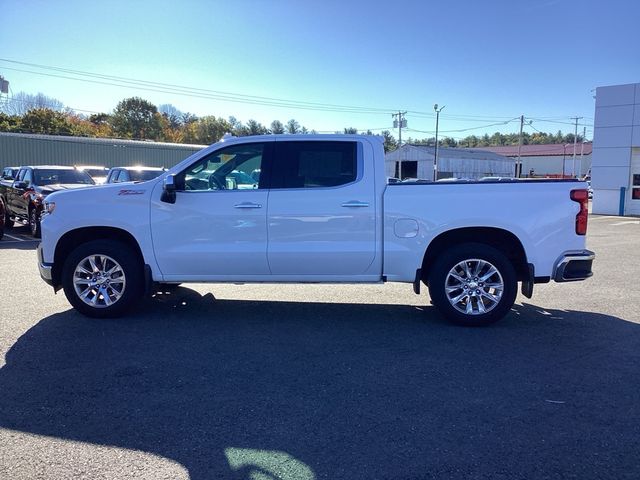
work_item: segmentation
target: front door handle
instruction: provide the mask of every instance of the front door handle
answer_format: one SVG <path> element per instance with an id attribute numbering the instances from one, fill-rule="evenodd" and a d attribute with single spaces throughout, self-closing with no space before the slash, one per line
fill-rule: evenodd
<path id="1" fill-rule="evenodd" d="M 260 204 L 249 202 L 245 202 L 238 204 L 234 205 L 234 208 L 243 209 L 253 209 L 262 208 L 262 205 Z"/>
<path id="2" fill-rule="evenodd" d="M 369 203 L 365 202 L 355 201 L 350 201 L 348 202 L 342 203 L 342 207 L 350 208 L 351 207 L 369 207 Z"/>

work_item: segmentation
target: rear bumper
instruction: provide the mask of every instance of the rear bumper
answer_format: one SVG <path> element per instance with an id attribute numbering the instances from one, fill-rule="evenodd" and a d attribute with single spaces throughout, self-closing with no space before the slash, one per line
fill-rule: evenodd
<path id="1" fill-rule="evenodd" d="M 557 261 L 555 265 L 553 277 L 556 282 L 564 282 L 585 280 L 593 275 L 592 270 L 592 263 L 595 257 L 595 253 L 588 250 L 565 252 Z"/>
<path id="2" fill-rule="evenodd" d="M 42 248 L 42 244 L 39 244 L 37 250 L 37 256 L 38 266 L 41 278 L 49 285 L 53 286 L 53 279 L 52 274 L 53 264 L 46 263 L 43 261 Z"/>

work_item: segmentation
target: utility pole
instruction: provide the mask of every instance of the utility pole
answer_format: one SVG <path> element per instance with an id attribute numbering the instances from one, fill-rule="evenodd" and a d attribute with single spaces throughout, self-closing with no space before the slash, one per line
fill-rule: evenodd
<path id="1" fill-rule="evenodd" d="M 437 171 L 438 157 L 438 136 L 439 118 L 439 114 L 445 107 L 444 105 L 438 109 L 438 104 L 434 104 L 434 110 L 436 113 L 436 129 L 435 140 L 434 163 L 434 171 L 433 180 L 436 181 L 438 180 L 437 175 L 438 169 Z"/>
<path id="2" fill-rule="evenodd" d="M 579 168 L 579 175 L 582 176 L 583 157 L 584 153 L 584 145 L 586 137 L 586 126 L 584 126 L 583 129 L 583 133 L 581 147 L 580 159 Z"/>
<path id="3" fill-rule="evenodd" d="M 522 173 L 521 154 L 521 150 L 523 138 L 524 115 L 520 115 L 520 122 L 519 139 L 518 148 L 517 159 L 515 167 L 515 177 L 520 179 Z"/>
<path id="4" fill-rule="evenodd" d="M 398 151 L 401 147 L 402 133 L 402 127 L 407 128 L 407 122 L 404 116 L 407 112 L 398 111 L 398 113 L 391 115 L 394 119 L 393 124 L 393 128 L 398 127 Z M 402 179 L 402 160 L 400 157 L 398 160 L 399 169 L 398 170 L 398 176 L 401 181 Z M 399 158 L 401 154 L 399 151 Z"/>
<path id="5" fill-rule="evenodd" d="M 517 159 L 515 167 L 515 177 L 520 179 L 522 172 L 521 149 L 523 141 L 523 128 L 524 124 L 531 125 L 532 123 L 532 119 L 525 123 L 525 119 L 524 115 L 520 115 L 520 122 L 519 139 L 518 148 Z"/>
<path id="6" fill-rule="evenodd" d="M 572 168 L 573 172 L 573 176 L 575 179 L 576 175 L 576 154 L 577 142 L 577 138 L 578 120 L 583 118 L 584 117 L 579 117 L 575 116 L 577 117 L 572 117 L 575 121 L 574 145 L 573 152 L 573 166 Z"/>

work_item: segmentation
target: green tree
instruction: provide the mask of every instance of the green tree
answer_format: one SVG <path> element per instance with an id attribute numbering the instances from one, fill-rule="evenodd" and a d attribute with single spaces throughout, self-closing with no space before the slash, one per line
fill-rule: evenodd
<path id="1" fill-rule="evenodd" d="M 171 104 L 162 104 L 158 106 L 158 112 L 167 120 L 169 128 L 174 130 L 179 128 L 182 124 L 182 120 L 185 114 Z"/>
<path id="2" fill-rule="evenodd" d="M 185 139 L 191 143 L 210 144 L 217 142 L 227 133 L 231 132 L 233 128 L 230 122 L 222 118 L 217 118 L 212 115 L 203 117 L 192 123 L 195 127 L 195 134 L 193 138 Z"/>
<path id="3" fill-rule="evenodd" d="M 20 131 L 21 119 L 18 115 L 8 115 L 0 112 L 0 132 L 16 132 Z"/>
<path id="4" fill-rule="evenodd" d="M 199 118 L 197 116 L 188 112 L 182 114 L 181 121 L 182 124 L 185 125 L 196 122 Z"/>
<path id="5" fill-rule="evenodd" d="M 441 146 L 448 147 L 455 147 L 458 145 L 457 144 L 456 140 L 450 137 L 445 137 L 439 142 Z"/>
<path id="6" fill-rule="evenodd" d="M 116 135 L 127 138 L 140 139 L 158 139 L 162 133 L 162 126 L 156 106 L 149 102 L 139 97 L 130 97 L 119 102 L 113 114 L 112 119 L 113 129 Z"/>
<path id="7" fill-rule="evenodd" d="M 255 120 L 251 119 L 247 122 L 246 130 L 248 135 L 263 135 L 269 133 L 268 129 L 260 123 Z"/>
<path id="8" fill-rule="evenodd" d="M 270 124 L 270 129 L 272 134 L 284 134 L 285 132 L 285 128 L 283 124 L 279 120 L 275 120 Z"/>
<path id="9" fill-rule="evenodd" d="M 294 134 L 299 133 L 300 127 L 299 123 L 294 119 L 291 119 L 287 122 L 286 127 L 286 133 L 290 134 Z"/>
<path id="10" fill-rule="evenodd" d="M 384 151 L 387 152 L 391 151 L 396 150 L 398 146 L 396 140 L 390 132 L 389 130 L 385 130 L 381 132 L 384 140 Z"/>
<path id="11" fill-rule="evenodd" d="M 344 128 L 344 134 L 357 134 L 358 132 L 358 130 L 356 128 L 352 127 L 348 127 Z"/>
<path id="12" fill-rule="evenodd" d="M 33 133 L 57 135 L 71 135 L 73 131 L 73 127 L 67 118 L 65 114 L 49 109 L 44 108 L 42 109 L 33 109 L 24 114 L 21 120 L 21 131 L 28 133 Z"/>
<path id="13" fill-rule="evenodd" d="M 89 122 L 93 123 L 95 125 L 102 125 L 108 123 L 110 123 L 111 118 L 109 114 L 104 113 L 101 113 L 97 114 L 93 114 L 89 116 Z"/>

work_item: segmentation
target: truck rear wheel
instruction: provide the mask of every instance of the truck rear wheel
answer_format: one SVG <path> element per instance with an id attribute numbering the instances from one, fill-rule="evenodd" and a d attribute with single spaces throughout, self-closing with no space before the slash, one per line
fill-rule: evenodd
<path id="1" fill-rule="evenodd" d="M 97 240 L 80 245 L 71 252 L 64 263 L 62 274 L 62 283 L 66 297 L 73 307 L 81 313 L 89 317 L 104 318 L 117 317 L 123 314 L 142 296 L 144 279 L 142 265 L 138 257 L 129 246 L 121 242 L 115 241 Z"/>
<path id="2" fill-rule="evenodd" d="M 517 278 L 513 265 L 505 255 L 498 250 L 485 244 L 467 243 L 455 246 L 443 253 L 434 264 L 429 275 L 429 292 L 433 303 L 444 316 L 453 323 L 466 326 L 485 326 L 500 320 L 509 312 L 515 300 L 517 292 Z"/>

